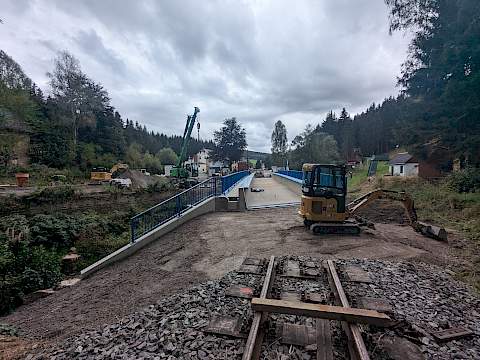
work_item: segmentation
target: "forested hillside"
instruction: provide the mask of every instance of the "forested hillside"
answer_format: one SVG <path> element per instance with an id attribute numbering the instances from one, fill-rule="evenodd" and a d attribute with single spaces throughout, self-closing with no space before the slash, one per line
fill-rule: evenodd
<path id="1" fill-rule="evenodd" d="M 364 155 L 384 153 L 398 146 L 406 147 L 417 156 L 429 159 L 441 169 L 447 170 L 451 169 L 453 159 L 458 158 L 466 165 L 480 166 L 480 2 L 476 0 L 385 0 L 390 10 L 390 31 L 411 31 L 414 35 L 409 51 L 409 57 L 403 65 L 403 70 L 398 82 L 402 89 L 402 93 L 397 98 L 389 97 L 379 105 L 373 104 L 365 111 L 351 118 L 345 109 L 338 116 L 332 112 L 328 114 L 319 131 L 333 135 L 337 142 L 343 159 L 348 159 L 356 148 L 360 148 Z"/>
<path id="2" fill-rule="evenodd" d="M 17 170 L 10 165 L 17 164 L 21 166 L 30 163 L 42 164 L 55 168 L 79 168 L 84 171 L 96 166 L 110 167 L 118 161 L 127 161 L 137 167 L 143 167 L 159 173 L 162 163 L 172 163 L 174 158 L 168 148 L 172 149 L 178 154 L 181 148 L 182 136 L 170 136 L 149 130 L 135 121 L 122 118 L 111 103 L 108 93 L 104 88 L 82 72 L 79 62 L 70 53 L 62 52 L 56 57 L 52 72 L 48 74 L 50 81 L 49 95 L 45 96 L 39 87 L 32 82 L 17 63 L 0 49 L 0 164 L 3 172 Z M 189 156 L 204 147 L 211 148 L 213 143 L 192 139 L 189 149 Z M 179 114 L 177 119 L 168 119 L 172 121 L 183 121 L 183 114 Z"/>

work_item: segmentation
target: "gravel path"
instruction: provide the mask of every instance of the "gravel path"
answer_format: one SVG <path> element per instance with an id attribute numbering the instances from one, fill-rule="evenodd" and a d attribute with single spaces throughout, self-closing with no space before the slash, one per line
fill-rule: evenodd
<path id="1" fill-rule="evenodd" d="M 429 265 L 363 259 L 365 260 L 337 260 L 336 265 L 351 303 L 355 305 L 359 296 L 373 296 L 386 299 L 394 308 L 393 318 L 399 321 L 398 325 L 388 330 L 363 325 L 364 337 L 372 359 L 397 359 L 388 347 L 391 342 L 400 339 L 419 351 L 420 355 L 427 359 L 480 359 L 480 299 L 465 285 L 453 279 L 443 269 Z M 225 297 L 225 289 L 232 284 L 250 285 L 258 294 L 263 277 L 230 272 L 219 280 L 205 282 L 180 293 L 165 298 L 112 324 L 68 339 L 59 346 L 47 349 L 41 354 L 32 354 L 27 359 L 203 359 L 241 359 L 245 340 L 209 334 L 202 332 L 213 314 L 238 315 L 243 318 L 242 330 L 248 332 L 252 316 L 248 299 Z M 309 325 L 313 322 L 309 318 L 273 314 L 271 324 L 262 349 L 262 359 L 315 359 L 315 352 L 302 347 L 281 344 L 275 325 L 280 322 L 286 322 Z M 318 293 L 327 290 L 324 274 L 317 279 L 300 281 L 279 277 L 275 280 L 274 291 L 301 290 Z M 438 344 L 431 335 L 433 331 L 453 326 L 463 326 L 474 332 L 475 336 Z M 373 282 L 369 284 L 354 284 L 346 281 L 343 270 L 350 265 L 359 266 L 370 273 Z M 347 358 L 346 340 L 337 323 L 330 320 L 333 335 L 334 355 L 335 359 Z M 312 260 L 317 268 L 321 270 L 321 260 L 316 258 L 298 257 L 288 257 L 303 262 Z"/>

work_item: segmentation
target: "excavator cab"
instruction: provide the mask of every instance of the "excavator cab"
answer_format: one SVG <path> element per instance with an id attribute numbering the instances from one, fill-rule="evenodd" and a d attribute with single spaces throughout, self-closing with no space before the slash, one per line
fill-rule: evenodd
<path id="1" fill-rule="evenodd" d="M 319 164 L 303 164 L 303 174 L 302 193 L 300 214 L 304 219 L 305 224 L 309 226 L 316 222 L 343 222 L 348 216 L 346 213 L 346 195 L 347 191 L 346 182 L 346 169 L 344 165 Z"/>

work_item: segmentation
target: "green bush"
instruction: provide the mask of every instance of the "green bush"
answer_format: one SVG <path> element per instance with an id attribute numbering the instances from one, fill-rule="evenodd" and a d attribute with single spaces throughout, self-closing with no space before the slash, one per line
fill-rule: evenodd
<path id="1" fill-rule="evenodd" d="M 28 268 L 26 268 L 22 273 L 20 276 L 20 287 L 23 293 L 27 294 L 36 290 L 41 289 L 41 284 L 43 284 L 43 279 L 40 273 L 32 269 Z"/>
<path id="2" fill-rule="evenodd" d="M 449 188 L 457 192 L 461 193 L 465 193 L 474 192 L 480 188 L 480 168 L 469 167 L 463 170 L 450 174 L 445 180 L 445 182 Z"/>
<path id="3" fill-rule="evenodd" d="M 31 246 L 26 239 L 8 239 L 3 234 L 0 238 L 0 315 L 9 312 L 21 303 L 23 294 L 27 294 L 40 289 L 53 287 L 61 280 L 60 265 L 60 255 L 53 250 L 46 249 L 42 246 Z"/>
<path id="4" fill-rule="evenodd" d="M 29 264 L 25 269 L 21 275 L 21 288 L 23 293 L 29 293 L 41 289 L 50 288 L 56 286 L 62 277 L 60 269 L 60 261 L 59 256 L 56 252 L 47 250 L 41 246 L 32 248 Z"/>
<path id="5" fill-rule="evenodd" d="M 30 240 L 32 244 L 38 245 L 42 244 L 50 247 L 54 246 L 59 247 L 67 247 L 71 245 L 82 227 L 82 221 L 66 215 L 46 215 L 40 214 L 33 217 L 29 220 L 30 228 Z"/>
<path id="6" fill-rule="evenodd" d="M 92 232 L 87 235 L 81 236 L 79 240 L 75 244 L 77 251 L 81 256 L 80 264 L 78 264 L 79 268 L 83 268 L 92 264 L 96 261 L 108 255 L 129 243 L 130 239 L 129 231 L 127 231 L 120 235 L 108 235 L 98 236 L 101 234 Z"/>
<path id="7" fill-rule="evenodd" d="M 68 185 L 58 186 L 46 187 L 39 190 L 30 195 L 25 197 L 25 201 L 29 202 L 52 202 L 70 200 L 74 198 L 76 194 L 75 190 L 72 186 Z"/>
<path id="8" fill-rule="evenodd" d="M 0 218 L 0 231 L 4 234 L 8 229 L 12 230 L 12 229 L 16 231 L 16 232 L 20 231 L 25 234 L 24 235 L 25 237 L 28 233 L 28 221 L 25 215 L 21 215 L 16 214 L 9 216 Z"/>
<path id="9" fill-rule="evenodd" d="M 0 315 L 6 314 L 13 310 L 17 307 L 22 304 L 22 294 L 19 285 L 14 281 L 0 281 Z"/>

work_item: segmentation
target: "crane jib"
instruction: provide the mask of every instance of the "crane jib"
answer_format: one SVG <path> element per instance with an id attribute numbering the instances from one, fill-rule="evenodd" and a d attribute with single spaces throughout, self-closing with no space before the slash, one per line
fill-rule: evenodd
<path id="1" fill-rule="evenodd" d="M 200 111 L 199 107 L 195 107 L 194 110 L 194 114 L 187 117 L 187 121 L 184 132 L 181 151 L 177 164 L 177 168 L 180 168 L 185 160 L 186 160 L 187 151 L 192 131 L 193 130 L 197 115 Z"/>

